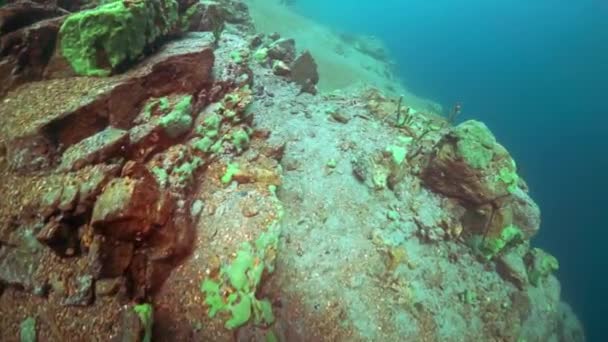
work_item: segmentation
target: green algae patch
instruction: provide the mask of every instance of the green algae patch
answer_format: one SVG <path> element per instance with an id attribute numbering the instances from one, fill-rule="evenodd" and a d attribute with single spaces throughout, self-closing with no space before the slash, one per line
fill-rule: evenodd
<path id="1" fill-rule="evenodd" d="M 29 317 L 20 323 L 20 342 L 36 342 L 37 340 L 36 325 L 36 319 L 32 317 Z"/>
<path id="2" fill-rule="evenodd" d="M 499 174 L 496 176 L 496 180 L 504 183 L 507 187 L 507 191 L 512 194 L 517 190 L 518 186 L 519 178 L 518 174 L 514 171 L 515 167 L 515 163 L 513 161 L 513 168 L 504 167 L 499 170 Z"/>
<path id="3" fill-rule="evenodd" d="M 60 29 L 60 44 L 61 52 L 77 74 L 88 76 L 106 76 L 112 73 L 117 67 L 136 60 L 143 54 L 145 48 L 162 36 L 172 31 L 178 22 L 177 2 L 173 0 L 161 0 L 159 1 L 131 1 L 127 4 L 123 1 L 113 1 L 107 2 L 95 8 L 75 13 L 67 17 Z"/>
<path id="4" fill-rule="evenodd" d="M 227 318 L 224 325 L 227 329 L 235 329 L 251 321 L 257 325 L 271 325 L 275 319 L 270 301 L 266 299 L 257 299 L 256 293 L 262 281 L 263 274 L 273 272 L 280 231 L 279 221 L 283 215 L 283 210 L 276 196 L 275 187 L 270 187 L 277 211 L 277 216 L 258 237 L 255 241 L 242 243 L 231 261 L 221 267 L 218 278 L 207 278 L 201 283 L 201 290 L 205 297 L 204 301 L 208 309 L 208 314 L 211 319 L 220 313 Z"/>
<path id="5" fill-rule="evenodd" d="M 396 165 L 400 165 L 405 161 L 407 154 L 407 148 L 405 147 L 394 145 L 389 145 L 386 149 L 387 152 L 391 155 L 392 159 L 392 160 Z"/>
<path id="6" fill-rule="evenodd" d="M 459 154 L 467 164 L 476 169 L 486 169 L 494 158 L 496 141 L 490 130 L 481 122 L 470 120 L 460 125 L 456 131 L 456 135 L 458 138 L 457 149 Z"/>
<path id="7" fill-rule="evenodd" d="M 551 274 L 559 269 L 559 263 L 557 259 L 552 255 L 538 248 L 534 248 L 526 257 L 528 265 L 527 272 L 529 282 L 534 286 L 538 286 L 542 280 L 546 278 Z"/>
<path id="8" fill-rule="evenodd" d="M 252 244 L 248 242 L 242 244 L 231 263 L 223 266 L 220 271 L 220 280 L 205 279 L 201 285 L 201 290 L 205 296 L 205 303 L 208 308 L 208 314 L 212 319 L 219 313 L 224 313 L 228 318 L 224 325 L 228 329 L 235 329 L 247 323 L 253 318 L 253 322 L 258 325 L 263 324 L 268 325 L 274 322 L 271 303 L 266 299 L 257 299 L 255 294 L 261 282 L 264 271 L 272 273 L 275 252 L 278 244 L 279 230 L 277 226 L 273 224 L 266 232 L 262 233 L 258 239 Z M 224 293 L 231 293 L 225 297 Z"/>
<path id="9" fill-rule="evenodd" d="M 229 163 L 224 174 L 221 178 L 221 182 L 224 184 L 227 184 L 231 182 L 234 175 L 238 173 L 240 169 L 239 170 L 239 165 L 235 163 Z"/>
<path id="10" fill-rule="evenodd" d="M 146 303 L 142 304 L 136 305 L 132 308 L 138 316 L 144 328 L 145 333 L 142 342 L 151 342 L 152 340 L 153 313 L 153 308 L 151 304 Z"/>
<path id="11" fill-rule="evenodd" d="M 503 228 L 499 236 L 495 237 L 487 237 L 480 247 L 479 250 L 484 257 L 489 260 L 494 258 L 495 256 L 499 254 L 508 247 L 521 241 L 524 239 L 524 235 L 520 228 L 513 225 L 509 225 Z"/>
<path id="12" fill-rule="evenodd" d="M 258 51 L 257 49 L 253 55 L 254 60 L 259 63 L 262 64 L 266 62 L 268 58 L 268 48 L 262 47 L 264 48 L 259 48 Z"/>
<path id="13" fill-rule="evenodd" d="M 160 126 L 164 128 L 166 133 L 172 138 L 176 138 L 190 130 L 193 120 L 191 116 L 192 106 L 192 95 L 188 95 L 182 97 L 174 106 L 172 111 L 160 118 L 159 122 Z"/>
<path id="14" fill-rule="evenodd" d="M 232 133 L 232 141 L 231 141 L 238 153 L 240 153 L 246 149 L 249 146 L 250 142 L 250 138 L 248 133 L 243 129 L 240 129 Z"/>

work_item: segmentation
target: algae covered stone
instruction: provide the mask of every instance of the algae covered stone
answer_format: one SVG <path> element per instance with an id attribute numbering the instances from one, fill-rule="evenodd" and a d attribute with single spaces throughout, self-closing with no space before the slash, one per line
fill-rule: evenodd
<path id="1" fill-rule="evenodd" d="M 473 120 L 469 120 L 455 127 L 439 141 L 434 153 L 423 172 L 422 177 L 426 184 L 435 191 L 470 204 L 480 205 L 509 194 L 515 192 L 519 184 L 519 178 L 516 173 L 516 165 L 506 149 L 497 142 L 493 134 L 483 123 Z"/>
<path id="2" fill-rule="evenodd" d="M 149 46 L 159 38 L 171 32 L 176 26 L 178 22 L 178 3 L 174 0 L 161 0 L 157 1 L 107 1 L 103 4 L 95 8 L 75 13 L 67 17 L 60 30 L 60 43 L 61 53 L 68 61 L 77 74 L 89 76 L 107 76 L 126 63 L 134 61 L 142 55 L 145 48 Z"/>
<path id="3" fill-rule="evenodd" d="M 559 263 L 557 259 L 552 255 L 546 252 L 539 248 L 535 248 L 530 251 L 526 257 L 526 262 L 528 266 L 528 279 L 530 283 L 534 286 L 538 286 L 540 284 L 541 280 L 546 278 L 555 271 L 559 269 Z"/>

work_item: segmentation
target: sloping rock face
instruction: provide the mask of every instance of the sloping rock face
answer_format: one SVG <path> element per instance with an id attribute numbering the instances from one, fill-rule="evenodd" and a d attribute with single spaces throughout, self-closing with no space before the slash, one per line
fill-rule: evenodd
<path id="1" fill-rule="evenodd" d="M 279 36 L 255 34 L 244 2 L 226 1 L 176 1 L 166 8 L 159 2 L 154 14 L 184 30 L 201 31 L 173 35 L 161 30 L 147 37 L 156 42 L 114 64 L 106 63 L 108 56 L 89 62 L 100 77 L 76 76 L 68 57 L 58 54 L 61 39 L 47 42 L 54 55 L 26 60 L 15 79 L 8 77 L 0 108 L 0 265 L 0 341 L 36 337 L 40 340 L 220 341 L 584 341 L 583 329 L 569 307 L 560 301 L 560 285 L 553 273 L 559 266 L 557 259 L 529 242 L 540 226 L 540 210 L 531 198 L 511 156 L 481 121 L 466 121 L 454 127 L 446 118 L 414 108 L 402 99 L 392 99 L 377 90 L 356 88 L 328 94 L 315 94 L 319 77 L 312 54 L 295 50 L 296 42 Z M 0 13 L 39 13 L 17 26 L 0 20 L 1 40 L 14 33 L 68 20 L 53 1 L 17 2 L 1 8 Z M 40 40 L 19 40 L 0 61 L 13 64 L 15 56 L 37 50 Z M 95 10 L 96 2 L 57 2 L 59 6 L 86 17 L 79 9 Z M 137 15 L 146 1 L 120 1 L 118 11 L 132 10 Z M 133 32 L 116 28 L 113 40 L 122 41 Z M 34 32 L 14 37 L 37 37 Z"/>

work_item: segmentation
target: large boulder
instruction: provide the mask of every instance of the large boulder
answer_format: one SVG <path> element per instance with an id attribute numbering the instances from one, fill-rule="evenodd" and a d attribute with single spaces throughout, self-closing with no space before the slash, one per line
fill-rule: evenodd
<path id="1" fill-rule="evenodd" d="M 158 1 L 137 1 L 133 2 L 115 1 L 110 1 L 92 9 L 75 13 L 67 17 L 60 30 L 60 46 L 61 54 L 67 59 L 75 72 L 80 75 L 95 76 L 104 76 L 108 75 L 129 63 L 135 61 L 143 54 L 144 50 L 159 39 L 176 30 L 178 22 L 178 3 L 174 0 L 162 0 Z"/>
<path id="2" fill-rule="evenodd" d="M 38 80 L 42 78 L 46 67 L 53 53 L 58 32 L 62 22 L 65 17 L 57 17 L 43 20 L 30 25 L 2 35 L 0 39 L 0 77 L 3 81 L 0 84 L 0 96 L 3 96 L 8 90 L 12 89 L 21 84 L 32 81 Z"/>
<path id="3" fill-rule="evenodd" d="M 463 206 L 472 209 L 465 219 L 465 228 L 476 233 L 500 235 L 503 228 L 514 225 L 523 231 L 526 239 L 537 233 L 540 225 L 540 210 L 527 193 L 526 185 L 517 174 L 516 164 L 505 148 L 497 142 L 490 130 L 481 122 L 470 120 L 455 127 L 439 141 L 421 175 L 426 185 L 434 191 L 458 200 Z"/>
<path id="4" fill-rule="evenodd" d="M 97 200 L 93 209 L 91 220 L 91 224 L 106 235 L 116 239 L 130 241 L 139 240 L 149 235 L 157 214 L 157 203 L 159 199 L 159 190 L 155 180 L 147 177 L 139 179 L 127 177 L 113 179 L 106 187 Z"/>
<path id="5" fill-rule="evenodd" d="M 297 57 L 291 65 L 291 79 L 302 88 L 302 92 L 308 92 L 306 93 L 317 94 L 316 85 L 319 81 L 319 76 L 316 62 L 309 51 L 305 51 Z"/>

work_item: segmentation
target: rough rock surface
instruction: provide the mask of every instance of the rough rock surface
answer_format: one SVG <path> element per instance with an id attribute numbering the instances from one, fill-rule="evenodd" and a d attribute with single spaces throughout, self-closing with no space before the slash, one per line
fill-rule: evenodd
<path id="1" fill-rule="evenodd" d="M 6 154 L 10 165 L 14 170 L 33 171 L 47 168 L 54 163 L 55 155 L 58 150 L 67 148 L 94 134 L 112 126 L 116 128 L 129 128 L 137 113 L 132 109 L 141 106 L 143 101 L 150 97 L 160 97 L 174 91 L 185 93 L 193 93 L 208 83 L 213 63 L 213 56 L 210 46 L 211 38 L 205 33 L 193 33 L 183 39 L 169 43 L 156 54 L 129 72 L 109 78 L 75 78 L 51 80 L 27 84 L 6 95 L 0 110 L 0 115 L 8 126 L 0 127 L 0 133 L 7 150 Z"/>
<path id="2" fill-rule="evenodd" d="M 307 93 L 316 94 L 316 85 L 319 80 L 319 75 L 317 70 L 317 66 L 310 52 L 305 51 L 299 56 L 295 60 L 291 66 L 291 79 L 297 84 L 301 87 L 302 91 Z"/>
<path id="3" fill-rule="evenodd" d="M 20 335 L 49 340 L 351 341 L 584 341 L 584 333 L 573 312 L 560 300 L 560 285 L 553 273 L 559 266 L 556 258 L 529 243 L 540 224 L 540 213 L 507 150 L 499 144 L 486 126 L 474 120 L 454 126 L 445 118 L 377 90 L 355 87 L 330 93 L 315 93 L 319 76 L 311 53 L 296 54 L 292 41 L 277 34 L 253 36 L 247 7 L 242 1 L 225 0 L 201 3 L 206 12 L 194 11 L 201 5 L 179 0 L 180 22 L 202 31 L 172 38 L 124 73 L 104 78 L 68 77 L 22 84 L 0 99 L 0 198 L 11 200 L 0 202 L 0 340 L 16 340 Z M 276 76 L 278 61 L 287 66 Z M 78 2 L 72 10 L 88 5 Z"/>

